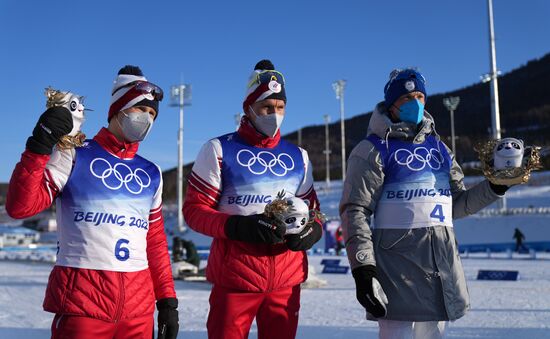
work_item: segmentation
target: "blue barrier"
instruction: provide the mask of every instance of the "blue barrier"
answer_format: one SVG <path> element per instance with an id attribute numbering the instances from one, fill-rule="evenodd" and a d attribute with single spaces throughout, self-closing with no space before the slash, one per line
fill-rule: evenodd
<path id="1" fill-rule="evenodd" d="M 321 265 L 330 266 L 339 266 L 340 264 L 341 259 L 322 259 L 321 263 L 320 263 Z"/>
<path id="2" fill-rule="evenodd" d="M 488 280 L 511 281 L 517 281 L 519 278 L 519 272 L 517 271 L 495 270 L 478 270 L 477 280 Z"/>
<path id="3" fill-rule="evenodd" d="M 349 267 L 347 266 L 324 266 L 322 273 L 341 274 L 347 274 Z"/>
<path id="4" fill-rule="evenodd" d="M 340 263 L 341 259 L 322 259 L 321 264 L 322 265 L 324 265 L 322 272 L 322 273 L 339 274 L 347 274 L 349 270 L 349 266 L 340 266 Z"/>

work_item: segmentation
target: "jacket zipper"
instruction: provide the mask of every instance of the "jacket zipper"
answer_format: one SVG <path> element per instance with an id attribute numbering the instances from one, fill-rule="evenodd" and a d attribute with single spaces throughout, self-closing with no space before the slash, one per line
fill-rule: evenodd
<path id="1" fill-rule="evenodd" d="M 114 322 L 118 322 L 120 319 L 123 308 L 125 296 L 123 277 L 123 276 L 122 272 L 117 272 L 119 279 L 119 289 L 120 291 L 119 298 L 117 306 L 117 311 L 115 317 Z"/>

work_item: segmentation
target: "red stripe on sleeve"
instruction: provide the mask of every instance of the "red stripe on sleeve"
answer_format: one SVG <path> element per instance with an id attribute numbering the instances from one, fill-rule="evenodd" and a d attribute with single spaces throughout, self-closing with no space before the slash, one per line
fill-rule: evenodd
<path id="1" fill-rule="evenodd" d="M 313 186 L 311 186 L 304 194 L 296 196 L 303 199 L 307 199 L 306 197 L 311 194 L 312 190 L 313 190 Z"/>
<path id="2" fill-rule="evenodd" d="M 309 208 L 311 209 L 315 209 L 319 211 L 320 211 L 320 203 L 317 196 L 316 192 L 314 189 L 313 184 L 309 190 L 308 190 L 306 194 L 297 197 L 310 201 L 309 202 Z"/>
<path id="3" fill-rule="evenodd" d="M 203 185 L 208 189 L 217 195 L 219 195 L 221 194 L 221 190 L 219 188 L 214 186 L 210 184 L 206 181 L 202 179 L 199 175 L 192 171 L 191 173 L 191 177 L 192 176 L 196 179 Z"/>
<path id="4" fill-rule="evenodd" d="M 162 219 L 162 205 L 157 208 L 150 211 L 149 218 L 150 223 L 153 222 L 158 221 L 161 217 Z"/>
<path id="5" fill-rule="evenodd" d="M 219 190 L 215 190 L 211 188 L 209 188 L 213 186 L 208 186 L 204 184 L 202 180 L 198 179 L 200 178 L 192 172 L 190 176 L 188 178 L 189 187 L 194 187 L 197 191 L 201 192 L 207 196 L 212 200 L 217 203 L 218 200 L 220 196 L 221 195 Z"/>

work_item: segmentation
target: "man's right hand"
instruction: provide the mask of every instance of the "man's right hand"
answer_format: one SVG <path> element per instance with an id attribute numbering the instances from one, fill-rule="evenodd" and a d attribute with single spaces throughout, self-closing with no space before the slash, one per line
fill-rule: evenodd
<path id="1" fill-rule="evenodd" d="M 238 215 L 233 215 L 229 217 L 225 224 L 225 233 L 229 239 L 254 243 L 261 243 L 274 244 L 282 242 L 287 227 L 281 223 L 262 214 L 255 214 L 253 215 L 244 216 Z"/>
<path id="2" fill-rule="evenodd" d="M 388 300 L 377 278 L 376 266 L 371 265 L 364 266 L 358 267 L 351 271 L 356 283 L 356 296 L 358 301 L 366 310 L 369 313 L 376 318 L 385 317 L 387 312 L 386 304 L 388 304 Z"/>
<path id="3" fill-rule="evenodd" d="M 70 133 L 73 127 L 72 115 L 68 109 L 64 107 L 50 107 L 40 117 L 33 131 L 32 136 L 27 139 L 26 148 L 34 153 L 46 155 L 52 153 L 53 146 L 59 141 L 61 137 Z"/>

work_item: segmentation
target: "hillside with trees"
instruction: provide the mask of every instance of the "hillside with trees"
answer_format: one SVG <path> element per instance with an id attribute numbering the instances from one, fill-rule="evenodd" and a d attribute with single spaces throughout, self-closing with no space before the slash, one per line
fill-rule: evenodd
<path id="1" fill-rule="evenodd" d="M 542 58 L 528 62 L 529 63 L 499 77 L 500 114 L 502 133 L 502 137 L 514 137 L 523 139 L 526 145 L 549 146 L 550 140 L 550 53 Z M 455 113 L 456 156 L 460 164 L 477 160 L 477 154 L 472 148 L 477 142 L 490 139 L 491 118 L 490 83 L 478 83 L 455 91 L 427 96 L 426 110 L 435 118 L 437 131 L 447 145 L 451 145 L 451 135 L 450 115 L 443 103 L 443 97 L 460 96 L 460 102 Z M 325 176 L 325 157 L 323 153 L 325 146 L 325 129 L 324 125 L 306 127 L 302 129 L 302 147 L 308 150 L 313 165 L 315 180 L 323 180 Z M 347 157 L 355 145 L 365 138 L 371 112 L 367 112 L 345 120 Z M 331 154 L 330 161 L 330 171 L 331 179 L 341 179 L 341 151 L 340 120 L 329 125 L 330 145 Z M 292 142 L 297 143 L 298 133 L 294 132 L 283 137 Z M 550 169 L 548 155 L 544 159 L 546 168 Z"/>

